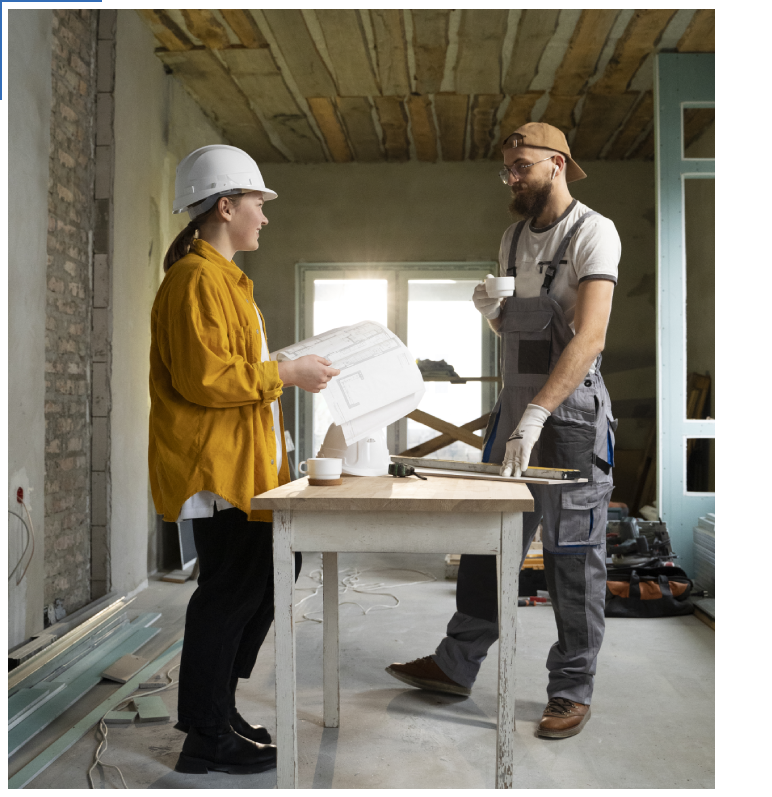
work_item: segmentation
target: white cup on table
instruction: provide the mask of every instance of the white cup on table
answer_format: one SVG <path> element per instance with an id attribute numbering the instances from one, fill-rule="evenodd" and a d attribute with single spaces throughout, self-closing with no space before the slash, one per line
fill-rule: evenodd
<path id="1" fill-rule="evenodd" d="M 515 288 L 515 277 L 494 277 L 492 276 L 485 279 L 486 292 L 489 298 L 501 298 L 513 296 Z"/>
<path id="2" fill-rule="evenodd" d="M 341 478 L 343 460 L 339 458 L 331 458 L 323 457 L 321 458 L 310 458 L 300 463 L 298 467 L 300 473 L 316 480 L 329 480 Z"/>

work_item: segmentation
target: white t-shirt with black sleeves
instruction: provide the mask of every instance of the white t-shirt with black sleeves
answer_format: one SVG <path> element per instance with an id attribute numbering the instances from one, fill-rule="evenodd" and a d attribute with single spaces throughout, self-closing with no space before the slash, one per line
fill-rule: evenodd
<path id="1" fill-rule="evenodd" d="M 550 295 L 561 307 L 572 329 L 579 283 L 595 279 L 611 280 L 616 284 L 618 277 L 618 266 L 621 255 L 621 242 L 614 223 L 609 219 L 596 213 L 585 220 L 570 242 L 550 288 Z M 548 227 L 536 229 L 532 227 L 533 219 L 528 219 L 519 238 L 516 263 L 515 296 L 522 298 L 538 297 L 545 277 L 545 270 L 552 260 L 563 238 L 580 217 L 591 209 L 574 199 L 571 205 L 561 217 Z M 505 232 L 502 238 L 499 255 L 500 275 L 506 276 L 509 263 L 509 253 L 516 224 L 512 224 Z"/>

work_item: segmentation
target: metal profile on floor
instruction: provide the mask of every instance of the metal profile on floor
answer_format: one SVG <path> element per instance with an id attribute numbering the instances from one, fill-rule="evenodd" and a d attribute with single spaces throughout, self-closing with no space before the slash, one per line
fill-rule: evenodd
<path id="1" fill-rule="evenodd" d="M 146 627 L 161 616 L 157 613 L 141 615 L 141 616 L 114 637 L 79 661 L 57 680 L 65 682 L 65 688 L 40 707 L 10 731 L 8 737 L 8 753 L 9 757 L 24 746 L 27 742 L 46 727 L 101 681 L 103 670 L 127 654 L 134 653 L 156 635 L 160 633 L 160 629 Z"/>
<path id="2" fill-rule="evenodd" d="M 27 681 L 30 676 L 56 658 L 65 655 L 71 648 L 82 640 L 94 634 L 115 615 L 125 609 L 134 599 L 127 601 L 122 598 L 115 602 L 67 633 L 47 647 L 24 662 L 9 673 L 8 680 L 8 689 L 12 694 L 20 688 L 22 684 L 29 685 Z"/>
<path id="3" fill-rule="evenodd" d="M 64 734 L 43 752 L 25 766 L 8 781 L 8 788 L 18 789 L 24 787 L 69 749 L 93 727 L 98 723 L 105 714 L 132 694 L 137 689 L 139 684 L 154 674 L 182 649 L 182 640 L 178 640 L 165 651 L 101 704 L 95 708 L 72 728 Z"/>
<path id="4" fill-rule="evenodd" d="M 24 656 L 24 649 L 33 646 L 37 640 L 41 642 L 37 651 L 32 655 L 36 655 L 55 641 L 63 637 L 77 627 L 82 625 L 109 606 L 122 598 L 116 598 L 117 592 L 111 592 L 67 616 L 60 621 L 50 626 L 27 642 L 14 648 L 9 651 L 9 672 L 33 656 Z"/>
<path id="5" fill-rule="evenodd" d="M 65 687 L 64 683 L 53 681 L 44 684 L 22 689 L 8 700 L 8 728 L 9 731 Z"/>
<path id="6" fill-rule="evenodd" d="M 36 682 L 54 679 L 61 673 L 67 670 L 94 649 L 104 644 L 113 636 L 130 624 L 127 614 L 121 614 L 103 626 L 96 632 L 73 647 L 61 656 L 50 662 L 30 677 Z"/>
<path id="7" fill-rule="evenodd" d="M 103 644 L 123 627 L 129 624 L 128 615 L 122 614 L 109 619 L 97 629 L 71 646 L 27 676 L 9 691 L 9 696 L 14 695 L 24 688 L 32 686 L 42 681 L 55 679 L 94 649 Z"/>

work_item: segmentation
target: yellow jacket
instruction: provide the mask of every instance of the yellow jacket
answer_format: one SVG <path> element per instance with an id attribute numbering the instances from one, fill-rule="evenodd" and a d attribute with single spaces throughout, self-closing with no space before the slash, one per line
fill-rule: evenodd
<path id="1" fill-rule="evenodd" d="M 271 522 L 271 511 L 250 511 L 250 498 L 290 481 L 282 418 L 281 422 L 282 460 L 281 473 L 276 472 L 276 443 L 271 405 L 283 392 L 276 362 L 260 360 L 262 331 L 254 312 L 253 285 L 243 272 L 205 241 L 195 240 L 189 254 L 173 265 L 167 273 L 154 300 L 151 319 L 149 465 L 152 494 L 157 512 L 166 520 L 175 522 L 185 501 L 199 491 L 208 490 L 220 496 L 249 515 L 250 520 Z"/>

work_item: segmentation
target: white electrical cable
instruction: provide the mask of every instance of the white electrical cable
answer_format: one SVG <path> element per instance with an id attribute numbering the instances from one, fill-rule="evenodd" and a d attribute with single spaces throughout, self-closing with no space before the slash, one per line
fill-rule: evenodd
<path id="1" fill-rule="evenodd" d="M 391 598 L 396 602 L 392 605 L 386 604 L 376 604 L 367 608 L 357 601 L 340 601 L 339 605 L 351 604 L 359 607 L 364 615 L 377 608 L 392 609 L 397 608 L 400 604 L 399 598 L 389 592 L 381 592 L 377 591 L 385 588 L 392 589 L 437 581 L 436 577 L 423 571 L 403 568 L 373 568 L 361 571 L 356 568 L 339 571 L 339 585 L 342 589 L 342 594 L 349 592 L 364 594 L 372 594 Z M 392 571 L 417 573 L 428 578 L 419 581 L 415 581 L 392 584 L 385 582 L 360 583 L 360 578 L 363 573 L 387 573 Z M 308 573 L 308 577 L 318 585 L 314 587 L 296 587 L 297 590 L 313 590 L 312 594 L 303 598 L 295 604 L 296 608 L 317 595 L 323 587 L 323 569 L 316 569 Z M 322 610 L 313 610 L 304 613 L 297 623 L 308 621 L 319 623 L 324 621 L 309 615 L 322 613 Z"/>
<path id="2" fill-rule="evenodd" d="M 91 790 L 95 788 L 92 776 L 92 772 L 97 765 L 104 767 L 115 768 L 118 772 L 125 788 L 129 788 L 120 769 L 117 765 L 110 764 L 103 761 L 101 757 L 107 750 L 107 740 L 108 730 L 105 721 L 106 714 L 100 721 L 97 730 L 97 740 L 101 732 L 102 738 L 95 752 L 93 763 L 87 772 Z M 170 679 L 169 683 L 156 689 L 150 690 L 142 690 L 143 696 L 148 696 L 168 689 L 180 682 L 172 679 L 171 674 L 174 670 L 180 667 L 180 663 L 170 668 L 166 673 L 166 677 Z M 133 694 L 119 703 L 109 711 L 119 710 L 121 706 L 128 704 L 134 700 L 135 694 Z"/>
<path id="3" fill-rule="evenodd" d="M 27 572 L 35 552 L 35 545 L 34 528 L 28 508 L 23 500 L 16 499 L 24 507 L 29 523 L 29 527 L 22 516 L 10 509 L 7 511 L 11 514 L 19 518 L 26 529 L 28 537 L 26 546 L 19 560 L 12 570 L 8 577 L 9 581 L 23 561 L 31 544 L 32 548 L 28 562 L 23 571 L 16 581 L 16 587 L 20 584 Z"/>

